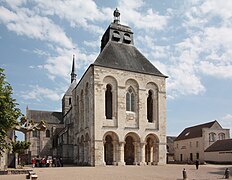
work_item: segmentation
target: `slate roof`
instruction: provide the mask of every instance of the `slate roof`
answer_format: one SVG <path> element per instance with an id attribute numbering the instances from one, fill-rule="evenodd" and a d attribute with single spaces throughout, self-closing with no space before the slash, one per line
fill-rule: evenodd
<path id="1" fill-rule="evenodd" d="M 71 96 L 72 94 L 73 89 L 76 87 L 77 83 L 75 80 L 74 80 L 69 87 L 65 93 L 64 96 L 66 95 Z"/>
<path id="2" fill-rule="evenodd" d="M 54 134 L 54 135 L 58 135 L 64 128 L 56 128 Z"/>
<path id="3" fill-rule="evenodd" d="M 232 139 L 226 139 L 224 140 L 219 140 L 214 143 L 205 150 L 205 152 L 210 152 L 225 151 L 232 151 Z"/>
<path id="4" fill-rule="evenodd" d="M 123 70 L 141 73 L 149 74 L 159 76 L 166 77 L 168 76 L 163 75 L 153 64 L 142 55 L 137 48 L 132 45 L 110 41 L 109 41 L 97 58 L 93 64 L 94 65 L 96 65 L 110 68 Z"/>
<path id="5" fill-rule="evenodd" d="M 27 117 L 28 119 L 32 120 L 36 123 L 38 123 L 42 120 L 44 120 L 49 124 L 58 124 L 62 122 L 62 112 L 58 112 L 46 111 L 32 110 L 28 110 Z"/>
<path id="6" fill-rule="evenodd" d="M 202 137 L 202 129 L 205 128 L 209 128 L 213 126 L 217 121 L 216 120 L 211 122 L 203 124 L 202 124 L 195 126 L 189 127 L 184 129 L 181 133 L 175 140 L 176 141 L 188 139 L 200 137 Z"/>
<path id="7" fill-rule="evenodd" d="M 173 143 L 176 138 L 177 137 L 171 136 L 167 136 L 166 139 L 167 139 L 167 143 Z"/>

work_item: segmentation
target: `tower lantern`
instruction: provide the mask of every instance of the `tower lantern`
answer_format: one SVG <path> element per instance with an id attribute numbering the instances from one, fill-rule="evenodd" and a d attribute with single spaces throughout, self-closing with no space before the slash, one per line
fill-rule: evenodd
<path id="1" fill-rule="evenodd" d="M 116 7 L 116 9 L 113 14 L 114 16 L 114 23 L 117 23 L 117 25 L 120 21 L 120 13 L 118 9 Z"/>

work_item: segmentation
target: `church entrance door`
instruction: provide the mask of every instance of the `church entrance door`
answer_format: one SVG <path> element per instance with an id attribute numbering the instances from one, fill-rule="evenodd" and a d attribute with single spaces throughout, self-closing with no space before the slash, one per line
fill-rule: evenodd
<path id="1" fill-rule="evenodd" d="M 133 165 L 134 163 L 135 158 L 134 147 L 134 141 L 132 137 L 131 136 L 127 136 L 125 140 L 126 142 L 124 149 L 124 160 L 127 166 L 128 165 Z"/>

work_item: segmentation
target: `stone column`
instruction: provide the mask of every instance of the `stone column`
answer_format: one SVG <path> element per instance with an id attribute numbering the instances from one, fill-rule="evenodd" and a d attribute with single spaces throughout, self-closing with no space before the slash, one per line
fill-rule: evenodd
<path id="1" fill-rule="evenodd" d="M 124 158 L 124 146 L 125 142 L 119 142 L 119 160 L 118 165 L 124 166 L 125 165 Z"/>
<path id="2" fill-rule="evenodd" d="M 83 145 L 84 143 L 83 153 L 84 161 L 83 159 L 84 165 L 86 165 L 87 161 L 87 149 L 86 145 L 87 147 L 87 142 L 85 140 L 84 142 Z"/>
<path id="3" fill-rule="evenodd" d="M 105 158 L 105 145 L 106 141 L 104 139 L 102 149 L 102 164 L 105 165 L 106 165 Z"/>
<path id="4" fill-rule="evenodd" d="M 113 165 L 117 165 L 117 161 L 116 157 L 117 147 L 116 148 L 117 142 L 116 141 L 112 141 L 113 147 Z"/>
<path id="5" fill-rule="evenodd" d="M 154 163 L 154 149 L 153 144 L 150 148 L 150 164 L 153 165 Z"/>
<path id="6" fill-rule="evenodd" d="M 158 152 L 159 146 L 158 148 L 159 144 L 158 143 L 154 143 L 156 144 L 153 146 L 153 162 L 152 160 L 153 164 L 154 165 L 158 165 L 159 157 L 157 156 L 159 156 Z"/>
<path id="7" fill-rule="evenodd" d="M 145 147 L 146 143 L 140 143 L 141 152 L 140 150 L 141 154 L 140 152 L 141 160 L 139 164 L 140 165 L 146 165 L 145 158 Z"/>
<path id="8" fill-rule="evenodd" d="M 138 142 L 133 142 L 134 148 L 134 160 L 133 164 L 136 165 L 138 165 L 138 158 L 139 160 L 138 156 L 137 150 L 138 152 L 137 143 Z"/>

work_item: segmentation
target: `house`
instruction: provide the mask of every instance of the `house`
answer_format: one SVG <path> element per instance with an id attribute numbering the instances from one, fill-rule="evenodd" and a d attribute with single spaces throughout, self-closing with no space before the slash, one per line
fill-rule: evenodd
<path id="1" fill-rule="evenodd" d="M 232 139 L 225 139 L 223 140 L 218 140 L 210 146 L 205 150 L 205 161 L 211 163 L 221 163 L 232 164 Z"/>
<path id="2" fill-rule="evenodd" d="M 218 140 L 220 140 L 229 139 L 230 137 L 229 129 L 223 129 L 219 123 L 215 120 L 215 121 L 210 122 L 190 127 L 187 128 L 183 130 L 175 140 L 174 143 L 174 147 L 175 151 L 174 156 L 176 162 L 192 162 L 198 159 L 202 162 L 206 161 L 205 160 L 205 150 L 211 145 Z"/>

